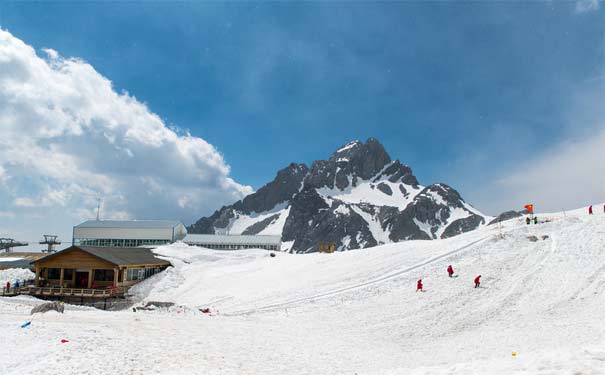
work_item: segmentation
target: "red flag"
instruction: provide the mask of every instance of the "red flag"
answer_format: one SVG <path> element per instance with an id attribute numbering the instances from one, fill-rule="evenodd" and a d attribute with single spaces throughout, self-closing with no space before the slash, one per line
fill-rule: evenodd
<path id="1" fill-rule="evenodd" d="M 533 213 L 533 204 L 528 204 L 523 207 L 530 213 Z"/>

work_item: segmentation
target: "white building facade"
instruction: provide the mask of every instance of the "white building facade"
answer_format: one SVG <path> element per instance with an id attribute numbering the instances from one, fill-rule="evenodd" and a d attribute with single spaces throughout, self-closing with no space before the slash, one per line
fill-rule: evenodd
<path id="1" fill-rule="evenodd" d="M 182 241 L 189 245 L 218 250 L 231 250 L 248 249 L 252 248 L 257 249 L 262 249 L 278 251 L 281 249 L 281 236 L 259 235 L 227 235 L 205 234 L 188 234 Z"/>
<path id="2" fill-rule="evenodd" d="M 156 246 L 171 243 L 182 240 L 186 237 L 187 233 L 186 227 L 179 221 L 159 220 L 131 220 L 127 221 L 109 220 L 89 220 L 74 227 L 72 245 L 79 246 L 110 247 L 123 247 Z"/>

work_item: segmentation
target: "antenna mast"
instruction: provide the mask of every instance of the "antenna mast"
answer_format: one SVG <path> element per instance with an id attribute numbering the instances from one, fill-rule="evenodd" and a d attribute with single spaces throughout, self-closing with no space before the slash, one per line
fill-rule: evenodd
<path id="1" fill-rule="evenodd" d="M 98 201 L 97 211 L 96 220 L 99 221 L 100 219 L 100 211 L 101 203 L 101 199 L 99 196 Z"/>

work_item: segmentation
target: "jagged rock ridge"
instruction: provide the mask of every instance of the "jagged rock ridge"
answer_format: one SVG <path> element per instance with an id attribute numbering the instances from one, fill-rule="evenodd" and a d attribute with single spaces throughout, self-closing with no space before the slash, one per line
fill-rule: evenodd
<path id="1" fill-rule="evenodd" d="M 419 184 L 410 167 L 390 158 L 383 146 L 373 137 L 364 142 L 353 141 L 336 150 L 328 159 L 313 162 L 310 168 L 303 164 L 293 163 L 278 172 L 276 178 L 256 192 L 229 206 L 224 206 L 209 217 L 203 218 L 188 228 L 190 233 L 273 234 L 281 235 L 285 250 L 296 252 L 317 252 L 319 242 L 335 242 L 339 250 L 363 248 L 385 243 L 416 239 L 428 240 L 449 237 L 472 230 L 485 223 L 486 217 L 464 201 L 457 191 L 445 184 L 439 183 L 424 187 Z"/>

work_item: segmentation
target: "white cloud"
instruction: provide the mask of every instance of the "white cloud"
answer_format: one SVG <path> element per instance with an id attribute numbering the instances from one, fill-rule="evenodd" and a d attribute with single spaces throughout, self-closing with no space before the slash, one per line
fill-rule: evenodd
<path id="1" fill-rule="evenodd" d="M 7 181 L 8 180 L 8 176 L 6 173 L 6 171 L 2 165 L 0 165 L 0 185 L 4 185 Z"/>
<path id="2" fill-rule="evenodd" d="M 598 0 L 580 0 L 576 2 L 575 11 L 577 13 L 583 13 L 597 10 L 601 7 Z"/>
<path id="3" fill-rule="evenodd" d="M 567 142 L 558 146 L 534 160 L 530 160 L 517 170 L 500 179 L 496 185 L 496 191 L 491 191 L 490 195 L 506 203 L 509 209 L 520 209 L 526 203 L 534 203 L 539 211 L 546 212 L 553 212 L 577 208 L 593 204 L 605 202 L 605 151 L 605 130 L 579 142 Z"/>
<path id="4" fill-rule="evenodd" d="M 204 140 L 187 134 L 181 135 L 170 128 L 143 103 L 127 93 L 117 94 L 109 81 L 83 60 L 62 58 L 56 50 L 44 49 L 47 59 L 37 55 L 34 49 L 6 31 L 0 31 L 0 211 L 13 213 L 16 217 L 1 224 L 22 234 L 28 217 L 47 218 L 48 229 L 71 233 L 71 224 L 94 215 L 98 196 L 103 198 L 103 218 L 174 218 L 190 222 L 224 204 L 236 201 L 253 190 L 249 187 L 238 184 L 229 177 L 230 170 L 220 153 Z M 42 207 L 48 207 L 49 213 L 43 212 Z M 35 228 L 40 234 L 43 228 Z"/>

